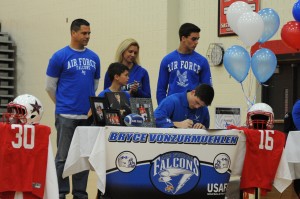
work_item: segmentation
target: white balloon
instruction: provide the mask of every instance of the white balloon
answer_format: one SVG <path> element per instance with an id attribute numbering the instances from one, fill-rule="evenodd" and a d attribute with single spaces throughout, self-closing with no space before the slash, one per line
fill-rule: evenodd
<path id="1" fill-rule="evenodd" d="M 241 1 L 237 1 L 233 3 L 229 6 L 226 16 L 228 24 L 233 31 L 237 34 L 238 34 L 237 22 L 239 18 L 243 13 L 252 12 L 253 12 L 250 5 L 245 2 Z"/>
<path id="2" fill-rule="evenodd" d="M 249 12 L 241 15 L 238 21 L 237 25 L 238 31 L 238 35 L 241 41 L 248 46 L 251 46 L 257 42 L 262 35 L 264 30 L 264 23 L 262 18 L 258 13 L 254 12 Z"/>

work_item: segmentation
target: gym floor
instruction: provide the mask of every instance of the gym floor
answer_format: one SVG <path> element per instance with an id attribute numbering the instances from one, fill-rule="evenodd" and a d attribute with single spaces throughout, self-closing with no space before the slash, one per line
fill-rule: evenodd
<path id="1" fill-rule="evenodd" d="M 292 183 L 282 194 L 279 192 L 273 187 L 272 191 L 267 194 L 268 195 L 260 198 L 262 199 L 299 199 L 294 191 Z"/>

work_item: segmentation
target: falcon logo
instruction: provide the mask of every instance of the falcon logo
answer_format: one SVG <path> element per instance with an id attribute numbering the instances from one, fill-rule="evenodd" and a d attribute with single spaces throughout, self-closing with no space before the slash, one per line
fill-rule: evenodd
<path id="1" fill-rule="evenodd" d="M 136 158 L 134 154 L 128 151 L 123 151 L 125 152 L 120 153 L 116 159 L 116 165 L 119 170 L 126 173 L 127 172 L 131 172 L 136 166 L 136 162 L 137 162 Z"/>
<path id="2" fill-rule="evenodd" d="M 196 116 L 198 115 L 195 115 L 195 121 L 199 121 L 200 115 Z"/>
<path id="3" fill-rule="evenodd" d="M 155 187 L 160 191 L 166 194 L 171 195 L 178 195 L 186 193 L 193 189 L 198 183 L 200 178 L 200 162 L 197 157 L 181 152 L 169 152 L 161 155 L 152 160 L 150 170 L 150 178 L 153 185 Z"/>
<path id="4" fill-rule="evenodd" d="M 223 153 L 222 153 L 220 154 L 219 154 L 215 157 L 214 162 L 214 166 L 215 170 L 219 173 L 223 173 L 227 172 L 230 168 L 230 162 L 231 164 L 230 158 L 227 154 Z"/>
<path id="5" fill-rule="evenodd" d="M 187 81 L 188 81 L 187 75 L 187 71 L 186 71 L 181 74 L 179 70 L 177 70 L 177 75 L 178 79 L 177 84 L 178 85 L 182 87 L 187 87 L 188 85 Z"/>

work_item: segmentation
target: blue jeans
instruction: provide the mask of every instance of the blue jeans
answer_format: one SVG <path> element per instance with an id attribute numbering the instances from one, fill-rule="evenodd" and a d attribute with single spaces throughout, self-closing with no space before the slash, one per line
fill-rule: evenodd
<path id="1" fill-rule="evenodd" d="M 74 133 L 76 126 L 87 126 L 87 120 L 83 119 L 69 119 L 56 114 L 55 117 L 55 124 L 57 132 L 57 153 L 55 159 L 59 189 L 59 196 L 62 197 L 70 192 L 69 176 L 63 179 L 62 176 L 65 164 L 70 146 Z M 82 199 L 87 199 L 88 197 L 86 190 L 89 171 L 84 171 L 79 173 L 72 175 L 72 188 L 73 188 L 72 192 L 73 196 Z"/>

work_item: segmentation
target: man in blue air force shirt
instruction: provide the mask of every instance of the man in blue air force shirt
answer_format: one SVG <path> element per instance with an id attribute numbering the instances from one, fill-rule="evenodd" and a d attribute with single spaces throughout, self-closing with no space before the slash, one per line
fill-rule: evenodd
<path id="1" fill-rule="evenodd" d="M 185 23 L 180 26 L 179 32 L 180 44 L 178 48 L 164 57 L 161 62 L 160 67 L 156 95 L 158 106 L 163 99 L 172 94 L 176 93 L 180 93 L 185 91 L 194 89 L 198 85 L 203 83 L 205 84 L 212 85 L 212 81 L 210 68 L 207 59 L 203 56 L 195 51 L 196 46 L 197 47 L 200 36 L 200 28 L 195 25 L 191 23 Z"/>
<path id="2" fill-rule="evenodd" d="M 76 126 L 88 126 L 87 114 L 90 108 L 89 97 L 94 96 L 97 89 L 100 77 L 100 60 L 97 54 L 85 47 L 88 43 L 90 38 L 90 25 L 85 19 L 75 19 L 71 25 L 71 44 L 54 53 L 49 62 L 46 74 L 46 90 L 52 100 L 55 104 L 55 124 L 57 131 L 57 153 L 55 159 L 55 163 L 57 172 L 59 188 L 59 199 L 65 199 L 65 197 L 70 191 L 69 178 L 61 178 L 69 149 Z M 73 189 L 72 193 L 75 199 L 87 199 L 88 195 L 86 191 L 88 176 L 88 171 L 84 171 L 72 176 Z"/>

